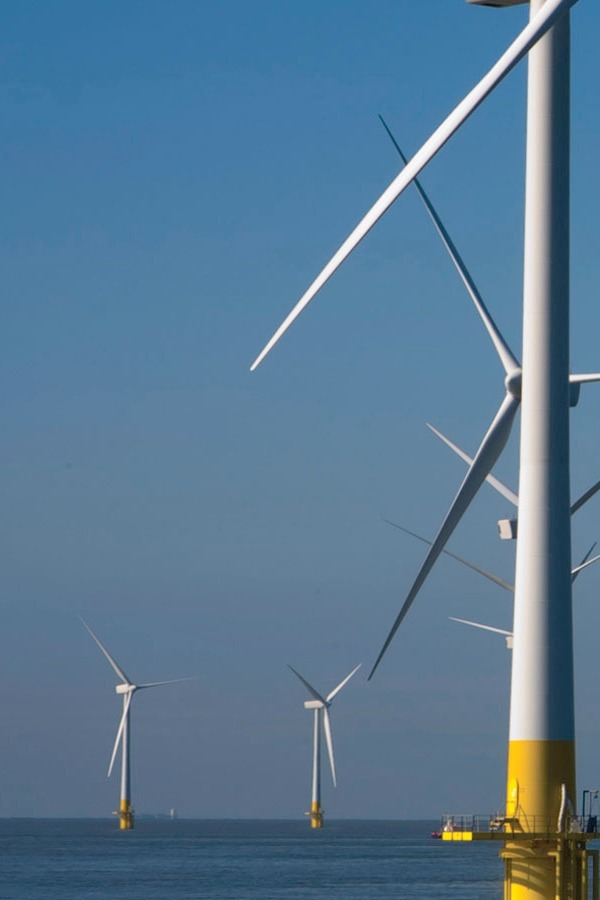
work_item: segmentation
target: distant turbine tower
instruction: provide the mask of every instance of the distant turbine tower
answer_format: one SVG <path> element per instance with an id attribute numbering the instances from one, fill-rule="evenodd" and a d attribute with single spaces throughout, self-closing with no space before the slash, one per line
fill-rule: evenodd
<path id="1" fill-rule="evenodd" d="M 575 401 L 573 386 L 598 379 L 598 375 L 569 376 L 569 328 L 570 38 L 570 10 L 577 0 L 530 0 L 530 21 L 492 68 L 447 117 L 372 206 L 290 312 L 251 366 L 252 371 L 405 189 L 518 62 L 529 53 L 523 312 L 523 367 L 489 331 L 505 369 L 505 395 L 430 548 L 372 670 L 372 676 L 447 541 L 503 451 L 519 405 L 522 409 L 519 481 L 519 537 L 517 543 L 514 630 L 506 803 L 506 814 L 497 837 L 505 842 L 505 900 L 583 900 L 589 865 L 596 856 L 585 848 L 589 836 L 571 831 L 571 813 L 576 797 L 574 687 L 572 622 L 569 433 L 569 405 Z M 513 6 L 518 0 L 470 0 L 488 6 Z M 600 891 L 597 864 L 593 870 L 593 889 L 596 897 Z M 477 839 L 470 831 L 464 839 Z"/>
<path id="2" fill-rule="evenodd" d="M 121 683 L 115 687 L 116 693 L 123 696 L 123 711 L 119 724 L 108 770 L 108 777 L 110 777 L 117 752 L 120 742 L 122 763 L 119 815 L 120 829 L 125 830 L 134 829 L 134 815 L 131 800 L 130 777 L 130 708 L 133 695 L 136 691 L 158 686 L 192 680 L 188 678 L 183 678 L 136 685 L 131 681 L 85 621 L 80 617 L 82 623 L 105 657 Z"/>
<path id="3" fill-rule="evenodd" d="M 320 769 L 321 723 L 323 727 L 331 769 L 333 783 L 336 787 L 336 778 L 329 712 L 329 708 L 334 698 L 360 667 L 360 663 L 344 678 L 340 684 L 325 697 L 318 692 L 292 666 L 288 665 L 291 670 L 308 690 L 313 699 L 304 703 L 305 708 L 314 711 L 312 790 L 312 797 L 310 814 L 311 828 L 322 828 L 324 820 L 324 816 L 321 804 L 320 775 Z"/>

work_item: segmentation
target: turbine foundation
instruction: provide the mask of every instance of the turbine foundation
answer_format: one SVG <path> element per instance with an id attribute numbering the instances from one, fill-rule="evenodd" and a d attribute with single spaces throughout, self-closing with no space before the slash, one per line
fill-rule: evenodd
<path id="1" fill-rule="evenodd" d="M 121 830 L 132 830 L 134 827 L 134 816 L 132 807 L 130 801 L 127 799 L 122 799 L 120 803 L 119 818 L 119 826 Z"/>
<path id="2" fill-rule="evenodd" d="M 324 821 L 324 815 L 322 807 L 318 801 L 313 801 L 311 805 L 310 817 L 311 823 L 311 828 L 315 829 L 323 827 Z"/>

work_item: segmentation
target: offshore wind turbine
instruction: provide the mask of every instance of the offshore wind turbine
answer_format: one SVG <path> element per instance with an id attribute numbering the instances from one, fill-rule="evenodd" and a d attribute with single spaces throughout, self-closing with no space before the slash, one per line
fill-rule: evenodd
<path id="1" fill-rule="evenodd" d="M 444 549 L 443 554 L 448 556 L 475 572 L 481 575 L 493 583 L 514 594 L 514 585 L 456 554 Z M 500 634 L 505 637 L 507 649 L 513 649 L 513 632 L 493 626 L 452 616 L 448 616 L 450 620 L 480 629 Z M 590 557 L 597 543 L 594 542 L 579 564 L 571 570 L 571 578 L 572 584 L 582 571 L 599 560 L 600 555 Z M 392 521 L 385 519 L 387 523 L 426 544 L 431 546 L 431 541 L 406 528 Z"/>
<path id="2" fill-rule="evenodd" d="M 572 606 L 570 572 L 571 545 L 570 512 L 569 407 L 575 399 L 569 374 L 569 262 L 570 10 L 577 0 L 531 0 L 529 23 L 491 69 L 435 131 L 365 215 L 297 303 L 250 367 L 253 371 L 307 305 L 430 160 L 518 62 L 529 53 L 528 81 L 522 368 L 497 345 L 505 366 L 505 395 L 423 563 L 371 672 L 372 676 L 444 546 L 505 447 L 519 404 L 522 408 L 519 479 L 519 506 L 506 808 L 501 837 L 505 842 L 505 900 L 550 900 L 585 897 L 589 860 L 598 858 L 586 850 L 588 836 L 571 832 L 569 812 L 576 798 Z M 512 6 L 520 0 L 469 0 L 483 5 Z M 577 377 L 575 384 L 598 379 L 598 375 Z M 598 891 L 598 865 L 594 869 L 594 891 Z"/>
<path id="3" fill-rule="evenodd" d="M 123 697 L 123 710 L 119 723 L 107 773 L 110 778 L 119 746 L 121 746 L 121 778 L 119 812 L 118 810 L 120 830 L 131 830 L 134 826 L 134 814 L 131 799 L 131 770 L 130 761 L 131 739 L 130 724 L 131 704 L 134 693 L 144 689 L 191 680 L 186 678 L 140 684 L 134 684 L 86 622 L 80 617 L 82 623 L 107 660 L 120 681 L 115 687 L 115 692 Z"/>
<path id="4" fill-rule="evenodd" d="M 505 637 L 507 648 L 512 650 L 514 637 L 513 632 L 493 626 L 477 622 L 456 617 L 451 616 L 447 617 L 452 621 L 499 634 Z M 600 554 L 590 558 L 596 543 L 595 541 L 582 560 L 580 564 L 571 570 L 571 583 L 573 584 L 578 576 L 584 569 L 598 561 L 600 558 Z M 454 558 L 488 578 L 499 584 L 499 579 L 489 573 L 479 569 L 456 555 L 450 554 Z M 514 593 L 514 586 L 508 585 L 509 589 Z M 419 538 L 427 543 L 425 538 Z"/>
<path id="5" fill-rule="evenodd" d="M 310 693 L 313 699 L 304 702 L 305 709 L 314 710 L 312 786 L 310 817 L 311 828 L 322 828 L 324 823 L 324 814 L 321 802 L 321 769 L 320 765 L 321 753 L 321 731 L 324 731 L 330 764 L 333 783 L 336 787 L 336 777 L 329 711 L 332 702 L 335 697 L 360 667 L 360 663 L 324 698 L 305 678 L 290 665 L 288 666 Z"/>
<path id="6" fill-rule="evenodd" d="M 518 496 L 500 480 L 491 474 L 487 474 L 486 481 L 502 496 L 518 508 L 519 502 Z M 468 454 L 432 425 L 427 422 L 427 427 L 447 446 L 470 466 L 474 461 Z M 581 509 L 586 503 L 596 495 L 600 489 L 600 480 L 598 480 L 570 505 L 571 516 Z M 517 519 L 513 520 L 503 520 L 498 523 L 501 539 L 515 539 L 517 535 Z"/>

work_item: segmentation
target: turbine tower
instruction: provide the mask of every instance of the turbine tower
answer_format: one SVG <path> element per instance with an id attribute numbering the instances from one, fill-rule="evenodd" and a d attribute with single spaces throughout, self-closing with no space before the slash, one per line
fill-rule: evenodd
<path id="1" fill-rule="evenodd" d="M 288 666 L 310 693 L 313 699 L 304 702 L 304 708 L 314 711 L 312 788 L 310 816 L 311 828 L 315 829 L 323 827 L 324 821 L 324 814 L 321 801 L 320 755 L 321 745 L 321 730 L 324 730 L 330 764 L 333 783 L 336 787 L 336 776 L 329 713 L 329 709 L 334 698 L 360 667 L 360 663 L 325 698 L 291 666 Z"/>
<path id="2" fill-rule="evenodd" d="M 430 548 L 371 672 L 371 677 L 450 536 L 505 447 L 519 404 L 522 409 L 519 484 L 519 530 L 517 547 L 506 812 L 499 837 L 505 841 L 505 900 L 582 900 L 587 897 L 589 860 L 593 862 L 594 897 L 598 896 L 598 853 L 586 850 L 589 835 L 578 832 L 572 813 L 576 794 L 572 624 L 569 435 L 569 407 L 576 404 L 579 384 L 600 379 L 598 375 L 569 376 L 569 250 L 570 10 L 577 0 L 530 0 L 530 22 L 493 67 L 436 130 L 373 205 L 291 311 L 253 363 L 254 370 L 278 340 L 404 190 L 515 65 L 529 53 L 523 317 L 523 364 L 522 368 L 487 327 L 505 368 L 505 396 L 472 462 L 466 476 Z M 520 0 L 468 0 L 490 6 L 513 6 Z M 463 836 L 473 840 L 473 831 Z"/>
<path id="3" fill-rule="evenodd" d="M 136 691 L 162 685 L 177 683 L 192 679 L 184 678 L 136 685 L 131 681 L 85 621 L 79 617 L 82 623 L 107 660 L 120 681 L 115 687 L 115 692 L 123 697 L 123 710 L 117 731 L 111 756 L 107 776 L 111 775 L 119 744 L 121 748 L 121 780 L 119 812 L 118 810 L 120 830 L 131 830 L 134 826 L 134 815 L 131 800 L 130 757 L 131 744 L 130 739 L 130 726 L 131 704 L 133 695 Z"/>

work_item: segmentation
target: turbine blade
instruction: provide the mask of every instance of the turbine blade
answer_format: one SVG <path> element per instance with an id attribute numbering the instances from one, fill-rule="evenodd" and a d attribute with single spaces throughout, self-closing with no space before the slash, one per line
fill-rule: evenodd
<path id="1" fill-rule="evenodd" d="M 314 699 L 318 700 L 326 704 L 325 698 L 314 689 L 292 666 L 288 664 L 288 668 L 294 673 L 307 689 Z"/>
<path id="2" fill-rule="evenodd" d="M 500 634 L 506 637 L 512 637 L 513 632 L 475 622 L 458 618 L 452 617 L 448 617 L 450 620 L 477 628 L 490 631 L 496 633 Z"/>
<path id="3" fill-rule="evenodd" d="M 326 700 L 327 703 L 330 703 L 333 699 L 345 685 L 350 679 L 358 670 L 362 666 L 359 663 L 342 681 L 334 690 L 327 695 Z"/>
<path id="4" fill-rule="evenodd" d="M 491 339 L 506 374 L 521 368 L 519 363 L 506 343 L 487 308 L 479 291 L 459 252 L 418 179 L 415 177 L 413 183 L 419 194 L 432 221 L 462 280 Z M 383 117 L 379 114 L 379 118 L 402 160 L 406 166 L 408 161 Z"/>
<path id="5" fill-rule="evenodd" d="M 573 569 L 571 573 L 572 577 L 572 584 L 576 579 L 581 571 L 598 561 L 600 559 L 600 555 L 596 555 L 590 559 L 590 555 L 597 543 L 594 543 L 590 549 L 584 557 L 582 561 L 578 566 Z"/>
<path id="6" fill-rule="evenodd" d="M 110 777 L 116 756 L 118 746 L 121 740 L 125 723 L 129 710 L 133 693 L 131 691 L 127 696 L 124 706 L 124 708 L 117 732 L 108 770 L 107 777 Z"/>
<path id="7" fill-rule="evenodd" d="M 405 189 L 476 109 L 567 9 L 574 5 L 577 0 L 546 0 L 543 6 L 489 71 L 458 105 L 434 132 L 410 161 L 392 182 L 351 233 L 314 281 L 268 342 L 251 366 L 251 372 L 255 369 L 317 293 L 341 265 Z"/>
<path id="8" fill-rule="evenodd" d="M 591 487 L 576 501 L 572 504 L 571 509 L 571 516 L 576 512 L 596 494 L 600 488 L 600 479 Z"/>
<path id="9" fill-rule="evenodd" d="M 157 686 L 179 683 L 194 680 L 199 676 L 193 676 L 191 677 L 187 677 L 163 681 L 161 681 L 136 685 L 136 689 L 139 690 L 147 688 L 151 688 Z"/>
<path id="10" fill-rule="evenodd" d="M 497 585 L 510 592 L 514 593 L 514 585 L 487 571 L 473 564 L 461 557 L 445 549 L 441 552 L 452 558 L 481 575 L 485 577 Z M 388 519 L 383 519 L 386 523 L 410 535 L 431 547 L 432 541 L 431 541 L 419 535 Z"/>
<path id="11" fill-rule="evenodd" d="M 128 684 L 133 684 L 122 669 L 110 654 L 106 648 L 81 616 L 78 616 L 80 620 L 110 664 L 113 670 L 123 683 Z"/>
<path id="12" fill-rule="evenodd" d="M 333 749 L 331 730 L 329 714 L 327 706 L 323 706 L 323 717 L 324 729 L 330 764 L 334 786 L 337 786 L 336 781 L 336 776 Z"/>
<path id="13" fill-rule="evenodd" d="M 508 439 L 519 404 L 517 399 L 508 394 L 503 401 L 492 423 L 485 436 L 461 486 L 434 540 L 400 612 L 395 621 L 369 676 L 370 680 L 435 562 L 480 487 L 502 451 Z"/>
<path id="14" fill-rule="evenodd" d="M 518 508 L 518 496 L 511 490 L 494 476 L 490 474 L 484 479 L 506 499 Z M 441 432 L 429 423 L 426 423 L 428 428 L 462 459 L 470 466 L 473 462 L 473 458 L 468 455 Z"/>
<path id="15" fill-rule="evenodd" d="M 506 499 L 518 508 L 518 496 L 498 479 L 491 474 L 487 476 L 486 481 L 500 493 Z M 426 422 L 428 428 L 435 434 L 462 459 L 470 465 L 472 464 L 473 460 L 470 456 L 431 424 Z M 591 487 L 576 501 L 571 505 L 571 516 L 575 513 L 597 493 L 600 489 L 600 479 Z"/>
<path id="16" fill-rule="evenodd" d="M 580 384 L 598 382 L 600 381 L 600 373 L 591 373 L 589 374 L 573 374 L 569 376 L 569 382 L 572 384 Z"/>

